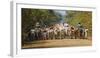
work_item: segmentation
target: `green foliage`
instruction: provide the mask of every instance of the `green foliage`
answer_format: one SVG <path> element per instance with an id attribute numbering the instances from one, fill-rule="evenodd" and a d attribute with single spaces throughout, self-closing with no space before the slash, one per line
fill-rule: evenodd
<path id="1" fill-rule="evenodd" d="M 89 29 L 89 32 L 91 36 L 92 30 L 92 12 L 90 11 L 70 11 L 73 12 L 72 17 L 68 19 L 70 20 L 68 21 L 70 24 L 75 26 L 80 22 L 84 27 Z"/>
<path id="2" fill-rule="evenodd" d="M 42 9 L 34 9 L 22 8 L 21 11 L 22 13 L 21 14 L 22 18 L 21 16 L 22 20 L 21 19 L 22 25 L 22 27 L 21 25 L 22 29 L 22 37 L 23 39 L 27 37 L 28 33 L 30 30 L 30 29 L 34 29 L 36 27 L 36 23 L 39 22 L 42 28 L 43 27 L 45 26 L 43 25 L 48 25 L 46 26 L 52 25 L 56 22 L 58 21 L 56 16 L 53 12 L 52 10 Z"/>
<path id="3" fill-rule="evenodd" d="M 49 25 L 52 23 L 50 22 L 54 22 L 58 20 L 56 20 L 57 18 L 51 10 L 41 9 L 27 9 L 23 8 L 22 11 L 22 31 L 26 32 L 33 28 L 35 28 L 36 21 L 37 22 L 39 22 L 41 26 L 44 26 L 44 24 Z"/>

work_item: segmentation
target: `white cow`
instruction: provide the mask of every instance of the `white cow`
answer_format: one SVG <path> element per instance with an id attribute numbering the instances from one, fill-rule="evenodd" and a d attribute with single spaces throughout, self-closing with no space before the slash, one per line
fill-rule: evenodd
<path id="1" fill-rule="evenodd" d="M 88 36 L 88 29 L 85 29 L 84 32 L 85 33 L 84 36 L 86 39 Z"/>

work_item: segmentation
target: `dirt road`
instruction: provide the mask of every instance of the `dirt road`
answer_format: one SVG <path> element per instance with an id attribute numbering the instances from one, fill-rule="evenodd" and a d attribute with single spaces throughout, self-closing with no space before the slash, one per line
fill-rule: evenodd
<path id="1" fill-rule="evenodd" d="M 37 41 L 27 42 L 23 45 L 25 46 L 22 46 L 23 49 L 30 48 L 46 48 L 59 47 L 67 47 L 80 46 L 91 46 L 92 44 L 92 40 L 88 39 L 65 39 L 59 40 L 55 39 L 57 40 L 41 40 Z"/>

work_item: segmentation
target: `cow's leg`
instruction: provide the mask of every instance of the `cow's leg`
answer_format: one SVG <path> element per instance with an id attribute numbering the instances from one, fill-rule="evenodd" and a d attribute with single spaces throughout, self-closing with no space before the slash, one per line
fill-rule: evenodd
<path id="1" fill-rule="evenodd" d="M 71 30 L 71 39 L 73 39 L 73 34 Z"/>
<path id="2" fill-rule="evenodd" d="M 61 32 L 60 30 L 59 34 L 60 40 L 61 38 Z"/>
<path id="3" fill-rule="evenodd" d="M 49 38 L 52 39 L 52 33 L 50 31 L 50 35 Z"/>

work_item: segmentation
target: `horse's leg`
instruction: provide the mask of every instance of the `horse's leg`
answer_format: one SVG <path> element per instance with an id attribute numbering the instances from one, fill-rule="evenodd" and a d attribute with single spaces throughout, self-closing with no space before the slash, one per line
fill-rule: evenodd
<path id="1" fill-rule="evenodd" d="M 75 34 L 75 39 L 77 39 L 78 35 L 78 31 L 76 29 L 74 36 Z"/>
<path id="2" fill-rule="evenodd" d="M 70 34 L 71 39 L 73 39 L 72 36 L 72 30 L 71 32 L 71 36 Z"/>
<path id="3" fill-rule="evenodd" d="M 75 39 L 77 38 L 76 34 L 77 35 L 75 32 Z"/>

